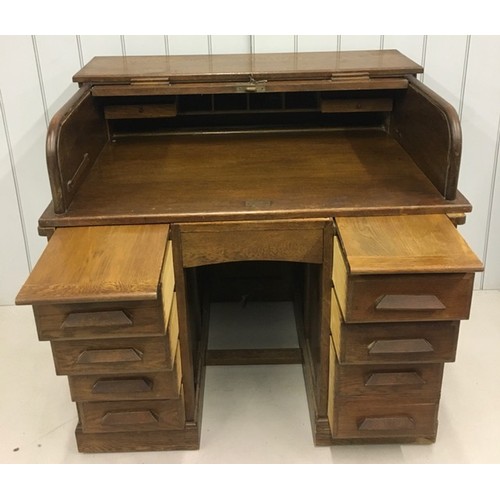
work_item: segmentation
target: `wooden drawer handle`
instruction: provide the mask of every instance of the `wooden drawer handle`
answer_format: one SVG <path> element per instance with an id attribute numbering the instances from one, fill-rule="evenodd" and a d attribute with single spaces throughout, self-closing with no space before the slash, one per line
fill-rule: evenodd
<path id="1" fill-rule="evenodd" d="M 417 338 L 415 339 L 405 339 L 383 340 L 377 340 L 368 345 L 368 351 L 369 355 L 386 354 L 408 354 L 430 352 L 434 351 L 433 346 L 425 339 Z"/>
<path id="2" fill-rule="evenodd" d="M 115 411 L 106 413 L 102 418 L 101 421 L 103 425 L 108 426 L 135 425 L 155 424 L 159 421 L 156 415 L 150 410 L 139 410 L 135 411 Z"/>
<path id="3" fill-rule="evenodd" d="M 141 361 L 143 357 L 143 353 L 136 349 L 132 348 L 123 348 L 119 349 L 86 350 L 79 354 L 77 361 L 78 364 L 107 363 L 134 362 L 137 361 Z"/>
<path id="4" fill-rule="evenodd" d="M 388 431 L 411 430 L 415 429 L 415 422 L 413 418 L 406 416 L 390 416 L 388 417 L 366 417 L 358 424 L 358 430 L 365 431 Z"/>
<path id="5" fill-rule="evenodd" d="M 61 326 L 66 329 L 73 328 L 98 327 L 118 327 L 131 326 L 133 323 L 124 311 L 119 310 L 117 311 L 109 311 L 87 312 L 71 313 L 66 317 Z"/>
<path id="6" fill-rule="evenodd" d="M 434 295 L 384 295 L 377 299 L 375 309 L 378 311 L 437 311 L 446 309 L 445 305 Z"/>
<path id="7" fill-rule="evenodd" d="M 153 383 L 149 378 L 140 377 L 141 378 L 115 379 L 100 379 L 96 381 L 92 388 L 92 393 L 95 394 L 118 393 L 143 393 L 152 391 Z"/>
<path id="8" fill-rule="evenodd" d="M 369 387 L 384 386 L 417 385 L 424 385 L 426 382 L 417 372 L 413 371 L 407 372 L 374 372 L 370 374 L 365 383 L 365 386 Z"/>

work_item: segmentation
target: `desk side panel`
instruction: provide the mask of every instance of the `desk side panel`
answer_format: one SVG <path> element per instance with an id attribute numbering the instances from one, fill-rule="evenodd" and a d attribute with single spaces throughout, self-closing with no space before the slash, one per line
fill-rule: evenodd
<path id="1" fill-rule="evenodd" d="M 64 213 L 68 208 L 78 188 L 108 140 L 107 126 L 102 112 L 98 106 L 90 91 L 90 85 L 85 85 L 54 115 L 48 129 L 46 145 L 46 157 L 55 213 Z"/>
<path id="2" fill-rule="evenodd" d="M 447 200 L 454 200 L 457 195 L 457 188 L 461 156 L 462 140 L 461 128 L 458 115 L 455 109 L 446 101 L 412 76 L 408 76 L 409 82 L 408 90 L 395 101 L 390 126 L 390 133 L 410 155 L 418 166 Z"/>

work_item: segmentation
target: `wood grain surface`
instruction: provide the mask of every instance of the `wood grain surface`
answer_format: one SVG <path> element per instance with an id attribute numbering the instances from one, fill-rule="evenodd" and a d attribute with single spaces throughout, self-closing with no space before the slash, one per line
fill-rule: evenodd
<path id="1" fill-rule="evenodd" d="M 373 274 L 418 273 L 436 272 L 440 273 L 463 272 L 474 272 L 483 270 L 483 265 L 448 218 L 444 215 L 436 215 L 414 216 L 357 217 L 351 218 L 340 217 L 335 219 L 349 268 L 350 274 Z"/>
<path id="2" fill-rule="evenodd" d="M 150 137 L 123 137 L 107 145 L 76 195 L 67 213 L 60 217 L 47 211 L 39 224 L 53 226 L 83 224 L 166 222 L 176 221 L 274 219 L 293 217 L 319 217 L 341 215 L 359 215 L 471 211 L 467 200 L 446 201 L 398 143 L 381 129 L 291 131 L 268 133 L 232 133 L 176 135 Z"/>
<path id="3" fill-rule="evenodd" d="M 58 229 L 50 240 L 45 250 L 16 299 L 17 304 L 69 303 L 144 300 L 155 300 L 158 296 L 158 286 L 169 229 L 169 225 L 138 225 L 136 226 L 111 226 L 79 227 Z"/>
<path id="4" fill-rule="evenodd" d="M 247 54 L 213 55 L 161 56 L 95 57 L 83 68 L 74 75 L 73 81 L 99 83 L 126 82 L 136 83 L 162 81 L 168 80 L 172 82 L 189 82 L 206 81 L 213 82 L 247 80 L 250 75 L 257 79 L 277 77 L 281 79 L 315 75 L 321 77 L 328 77 L 333 74 L 349 74 L 363 72 L 371 76 L 402 76 L 409 74 L 421 73 L 423 68 L 396 50 L 374 50 L 365 51 Z"/>

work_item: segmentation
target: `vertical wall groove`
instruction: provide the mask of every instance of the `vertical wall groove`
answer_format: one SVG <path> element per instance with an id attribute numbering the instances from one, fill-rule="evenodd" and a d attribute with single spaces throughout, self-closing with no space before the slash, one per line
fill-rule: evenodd
<path id="1" fill-rule="evenodd" d="M 49 114 L 44 85 L 39 55 L 37 43 L 35 34 L 31 36 L 32 42 L 37 72 L 38 77 L 41 96 L 43 106 L 46 125 L 48 128 L 49 122 Z"/>
<path id="2" fill-rule="evenodd" d="M 213 54 L 212 40 L 212 36 L 211 35 L 207 35 L 207 40 L 208 54 L 211 55 Z"/>
<path id="3" fill-rule="evenodd" d="M 486 266 L 488 257 L 488 250 L 490 241 L 491 225 L 493 213 L 493 209 L 495 194 L 495 187 L 499 160 L 500 146 L 500 117 L 499 117 L 497 129 L 496 140 L 490 186 L 491 186 L 489 195 L 487 219 L 485 234 L 485 242 L 483 256 L 483 262 Z M 480 289 L 484 289 L 485 275 L 484 271 L 481 275 L 480 284 Z"/>
<path id="4" fill-rule="evenodd" d="M 164 41 L 165 55 L 167 55 L 168 56 L 170 52 L 169 46 L 169 42 L 168 35 L 164 35 Z"/>
<path id="5" fill-rule="evenodd" d="M 422 44 L 422 48 L 421 65 L 424 69 L 424 73 L 419 75 L 420 78 L 422 82 L 424 82 L 425 74 L 425 67 L 426 55 L 427 47 L 428 35 L 424 35 Z"/>
<path id="6" fill-rule="evenodd" d="M 77 48 L 78 52 L 79 60 L 80 64 L 80 68 L 82 68 L 84 65 L 83 51 L 81 41 L 81 39 L 79 35 L 76 35 Z"/>
<path id="7" fill-rule="evenodd" d="M 122 55 L 125 56 L 126 56 L 126 42 L 125 37 L 124 35 L 120 35 L 120 39 L 121 45 Z"/>
<path id="8" fill-rule="evenodd" d="M 460 120 L 462 119 L 463 110 L 465 97 L 465 93 L 467 77 L 468 64 L 470 49 L 471 35 L 468 35 L 466 41 L 463 70 L 462 77 L 459 106 L 458 112 Z"/>
<path id="9" fill-rule="evenodd" d="M 384 45 L 385 39 L 384 35 L 380 35 L 380 49 L 382 50 L 384 49 Z"/>
<path id="10" fill-rule="evenodd" d="M 17 206 L 20 220 L 21 227 L 27 262 L 29 273 L 32 269 L 32 261 L 28 241 L 27 231 L 19 185 L 15 164 L 14 154 L 9 132 L 6 114 L 2 94 L 0 88 L 0 112 L 4 126 L 5 136 L 8 152 L 11 170 L 17 202 Z"/>

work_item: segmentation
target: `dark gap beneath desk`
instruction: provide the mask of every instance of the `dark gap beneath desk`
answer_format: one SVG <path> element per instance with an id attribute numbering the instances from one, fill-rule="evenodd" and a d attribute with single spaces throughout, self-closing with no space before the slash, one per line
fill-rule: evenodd
<path id="1" fill-rule="evenodd" d="M 204 296 L 209 308 L 208 340 L 205 365 L 272 364 L 281 364 L 302 363 L 302 351 L 299 340 L 299 331 L 303 322 L 304 308 L 304 286 L 308 265 L 285 262 L 236 262 L 199 267 L 204 285 Z"/>

